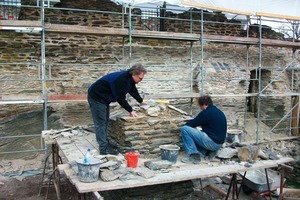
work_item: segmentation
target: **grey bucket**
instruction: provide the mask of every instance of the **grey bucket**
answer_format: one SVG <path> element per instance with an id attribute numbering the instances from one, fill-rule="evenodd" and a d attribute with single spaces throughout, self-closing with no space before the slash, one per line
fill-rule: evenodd
<path id="1" fill-rule="evenodd" d="M 78 170 L 78 178 L 80 182 L 91 183 L 89 182 L 94 182 L 98 181 L 99 177 L 100 164 L 101 164 L 99 159 L 94 159 L 96 158 L 92 159 L 91 160 L 89 163 L 83 163 L 83 160 L 79 160 L 75 162 L 77 162 Z"/>
<path id="2" fill-rule="evenodd" d="M 161 145 L 160 147 L 159 145 L 161 157 L 162 160 L 167 160 L 173 163 L 176 163 L 177 161 L 178 156 L 180 147 L 176 145 Z"/>
<path id="3" fill-rule="evenodd" d="M 231 144 L 232 143 L 240 143 L 241 141 L 242 132 L 244 131 L 236 129 L 230 129 L 232 130 L 228 130 L 227 133 L 226 142 Z"/>

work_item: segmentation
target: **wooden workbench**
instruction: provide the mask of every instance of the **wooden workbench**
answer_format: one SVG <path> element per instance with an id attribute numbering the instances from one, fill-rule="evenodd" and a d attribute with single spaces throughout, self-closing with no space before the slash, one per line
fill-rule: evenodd
<path id="1" fill-rule="evenodd" d="M 123 181 L 118 179 L 110 182 L 105 182 L 99 179 L 97 182 L 89 183 L 84 183 L 79 181 L 75 169 L 70 168 L 70 165 L 66 164 L 60 165 L 58 167 L 60 171 L 64 173 L 67 178 L 76 188 L 79 193 L 99 192 L 113 190 L 137 187 L 145 186 L 168 183 L 204 178 L 209 177 L 223 176 L 227 174 L 235 174 L 246 171 L 257 169 L 265 169 L 279 166 L 281 164 L 293 161 L 293 158 L 284 157 L 277 160 L 264 160 L 255 162 L 251 167 L 246 167 L 238 163 L 225 164 L 220 162 L 212 162 L 204 161 L 198 165 L 191 165 L 180 162 L 180 155 L 176 164 L 172 166 L 171 170 L 167 173 L 157 172 L 155 176 L 147 179 L 142 177 L 136 179 Z M 90 134 L 70 139 L 66 138 L 57 138 L 56 141 L 59 148 L 68 161 L 72 161 L 82 159 L 87 148 L 96 149 L 98 146 L 94 134 Z M 140 158 L 137 170 L 144 167 L 144 162 L 147 159 Z M 121 155 L 116 157 L 122 160 L 123 156 Z M 125 160 L 124 165 L 126 166 Z"/>

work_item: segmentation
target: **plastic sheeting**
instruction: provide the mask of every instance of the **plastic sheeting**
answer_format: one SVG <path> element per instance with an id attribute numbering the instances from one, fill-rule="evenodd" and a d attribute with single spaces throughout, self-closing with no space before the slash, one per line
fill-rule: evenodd
<path id="1" fill-rule="evenodd" d="M 276 18 L 296 20 L 300 20 L 300 0 L 239 0 L 165 0 L 166 3 L 169 4 L 188 7 L 191 7 L 207 9 L 223 11 L 238 14 L 253 16 L 262 16 Z M 130 4 L 134 6 L 135 5 L 139 5 L 148 3 L 155 4 L 159 6 L 163 5 L 164 1 L 158 0 L 114 0 L 120 3 Z"/>

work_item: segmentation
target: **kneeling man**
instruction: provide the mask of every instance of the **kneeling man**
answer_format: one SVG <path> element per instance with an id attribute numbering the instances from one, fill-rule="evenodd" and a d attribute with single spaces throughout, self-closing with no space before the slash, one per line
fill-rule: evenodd
<path id="1" fill-rule="evenodd" d="M 215 106 L 213 104 L 211 97 L 207 95 L 203 95 L 198 100 L 198 104 L 202 110 L 195 118 L 190 120 L 180 129 L 184 147 L 186 154 L 189 156 L 180 160 L 185 163 L 198 164 L 202 161 L 200 155 L 207 156 L 211 159 L 215 156 L 217 151 L 221 148 L 223 143 L 225 142 L 227 130 L 227 121 L 225 116 L 223 112 Z M 197 129 L 197 127 L 201 127 L 202 130 Z"/>

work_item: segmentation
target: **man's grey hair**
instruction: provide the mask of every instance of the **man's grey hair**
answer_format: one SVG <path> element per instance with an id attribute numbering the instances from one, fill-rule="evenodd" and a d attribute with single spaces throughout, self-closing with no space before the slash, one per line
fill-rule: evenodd
<path id="1" fill-rule="evenodd" d="M 134 75 L 138 75 L 142 73 L 146 74 L 147 72 L 146 68 L 141 64 L 140 63 L 133 65 L 129 70 L 129 74 Z"/>

